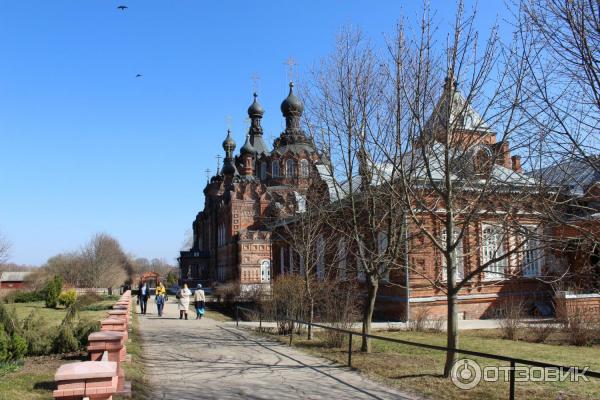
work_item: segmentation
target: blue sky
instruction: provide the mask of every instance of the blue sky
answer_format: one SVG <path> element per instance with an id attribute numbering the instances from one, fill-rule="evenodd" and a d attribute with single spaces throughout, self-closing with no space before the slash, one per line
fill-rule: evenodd
<path id="1" fill-rule="evenodd" d="M 0 230 L 12 244 L 10 262 L 39 265 L 58 252 L 76 250 L 96 232 L 106 232 L 116 237 L 127 251 L 144 258 L 164 258 L 173 263 L 197 212 L 202 209 L 206 167 L 214 171 L 226 130 L 228 114 L 238 147 L 244 142 L 246 110 L 252 99 L 253 83 L 250 77 L 257 72 L 260 100 L 266 110 L 263 123 L 269 143 L 284 127 L 278 104 L 287 96 L 287 71 L 284 61 L 291 56 L 297 60 L 300 77 L 332 49 L 336 34 L 342 26 L 353 24 L 380 43 L 386 31 L 390 33 L 401 14 L 415 21 L 421 2 L 379 1 L 297 1 L 105 0 L 0 0 Z M 507 9 L 502 1 L 484 1 L 477 24 L 483 35 Z M 443 30 L 453 21 L 454 2 L 431 1 Z M 129 7 L 124 13 L 115 8 L 123 3 Z"/>

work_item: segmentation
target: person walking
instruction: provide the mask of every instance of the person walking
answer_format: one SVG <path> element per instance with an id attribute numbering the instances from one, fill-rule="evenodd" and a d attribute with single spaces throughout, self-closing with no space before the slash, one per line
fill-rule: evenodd
<path id="1" fill-rule="evenodd" d="M 147 309 L 147 303 L 149 296 L 149 292 L 147 282 L 143 282 L 142 284 L 141 280 L 138 289 L 138 300 L 140 307 L 140 313 L 145 316 Z"/>
<path id="2" fill-rule="evenodd" d="M 176 296 L 178 300 L 178 306 L 180 313 L 180 318 L 181 320 L 185 314 L 185 320 L 189 319 L 188 318 L 188 312 L 190 301 L 191 292 L 186 284 L 184 284 L 183 288 L 179 290 Z"/>
<path id="3" fill-rule="evenodd" d="M 196 319 L 201 319 L 205 311 L 205 294 L 202 288 L 202 284 L 198 284 L 196 290 L 194 294 L 194 303 L 196 311 L 197 314 Z"/>
<path id="4" fill-rule="evenodd" d="M 156 301 L 158 312 L 158 316 L 161 317 L 162 315 L 165 302 L 166 290 L 162 282 L 159 282 L 156 288 Z"/>

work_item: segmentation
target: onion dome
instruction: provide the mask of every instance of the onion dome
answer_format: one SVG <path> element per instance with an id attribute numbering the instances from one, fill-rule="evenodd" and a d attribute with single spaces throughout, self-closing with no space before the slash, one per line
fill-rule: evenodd
<path id="1" fill-rule="evenodd" d="M 256 154 L 256 150 L 252 145 L 250 139 L 250 135 L 246 135 L 246 140 L 243 146 L 241 147 L 240 152 L 241 155 L 251 154 L 252 155 Z"/>
<path id="2" fill-rule="evenodd" d="M 257 101 L 257 93 L 255 92 L 253 96 L 254 96 L 254 100 L 253 102 L 248 109 L 248 114 L 250 118 L 262 118 L 262 117 L 264 113 L 264 109 L 261 104 Z"/>
<path id="3" fill-rule="evenodd" d="M 228 130 L 226 139 L 223 141 L 222 145 L 224 150 L 225 150 L 227 157 L 231 157 L 232 154 L 236 147 L 236 142 L 232 139 L 230 130 Z"/>
<path id="4" fill-rule="evenodd" d="M 294 116 L 301 116 L 304 109 L 304 106 L 302 102 L 299 98 L 294 95 L 293 90 L 294 85 L 291 81 L 289 85 L 290 91 L 288 97 L 282 102 L 281 107 L 282 112 L 285 117 Z"/>

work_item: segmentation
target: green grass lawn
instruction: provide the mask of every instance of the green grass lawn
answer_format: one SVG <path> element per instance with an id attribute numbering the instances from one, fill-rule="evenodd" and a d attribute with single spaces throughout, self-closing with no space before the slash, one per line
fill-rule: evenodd
<path id="1" fill-rule="evenodd" d="M 32 311 L 35 311 L 39 316 L 43 318 L 51 325 L 59 326 L 66 314 L 66 309 L 64 308 L 53 309 L 45 307 L 45 303 L 41 300 L 40 302 L 22 303 L 7 304 L 6 307 L 9 309 L 15 307 L 18 318 L 22 320 L 28 317 Z M 97 310 L 91 311 L 84 310 L 79 312 L 79 318 L 91 320 L 99 320 L 105 317 L 107 311 L 115 301 L 113 300 L 102 300 L 94 304 L 95 309 Z"/>
<path id="2" fill-rule="evenodd" d="M 372 353 L 366 354 L 357 351 L 353 352 L 353 367 L 362 371 L 374 379 L 408 392 L 427 396 L 433 399 L 508 399 L 509 386 L 507 382 L 482 382 L 475 388 L 467 391 L 456 388 L 449 379 L 441 377 L 446 353 L 438 351 L 374 340 Z M 509 341 L 484 332 L 472 331 L 461 332 L 460 341 L 461 348 L 482 352 L 497 354 L 570 366 L 589 366 L 591 370 L 600 371 L 600 346 L 584 347 Z M 590 382 L 536 383 L 532 382 L 516 383 L 516 398 L 523 399 L 553 400 L 558 399 L 600 399 L 600 380 L 591 378 Z M 304 337 L 294 336 L 294 345 L 309 352 L 346 365 L 347 361 L 347 342 L 343 348 L 326 348 L 319 331 L 315 340 L 309 341 Z M 417 342 L 440 345 L 445 345 L 445 335 L 440 333 L 395 332 L 377 334 L 380 335 Z M 487 359 L 474 358 L 481 366 L 506 364 Z M 360 338 L 355 338 L 352 345 L 355 350 L 360 348 Z M 287 343 L 290 337 L 276 337 Z"/>

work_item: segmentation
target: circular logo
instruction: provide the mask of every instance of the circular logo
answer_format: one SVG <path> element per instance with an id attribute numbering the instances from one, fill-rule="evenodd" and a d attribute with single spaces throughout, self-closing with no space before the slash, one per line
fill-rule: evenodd
<path id="1" fill-rule="evenodd" d="M 455 362 L 451 371 L 451 380 L 455 386 L 464 390 L 468 390 L 473 388 L 478 385 L 482 377 L 482 371 L 478 363 L 470 359 L 460 359 Z"/>

